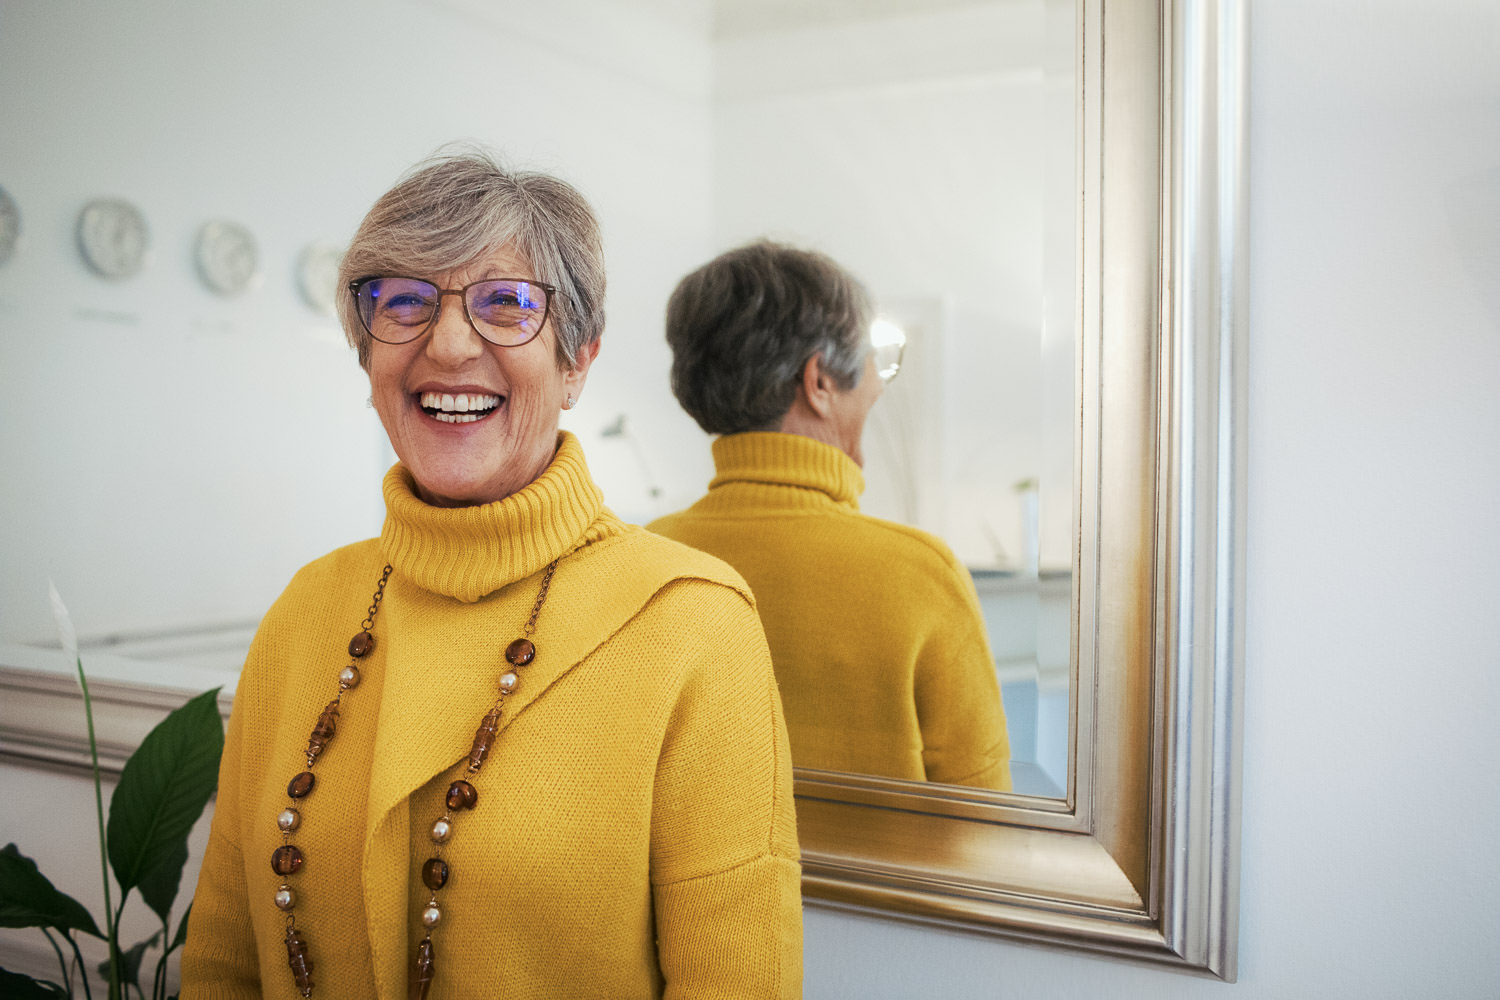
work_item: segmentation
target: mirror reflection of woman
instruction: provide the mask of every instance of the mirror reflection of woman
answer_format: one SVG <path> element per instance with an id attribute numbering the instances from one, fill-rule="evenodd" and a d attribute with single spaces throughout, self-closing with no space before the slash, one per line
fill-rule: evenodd
<path id="1" fill-rule="evenodd" d="M 754 591 L 781 687 L 794 760 L 798 766 L 1009 790 L 1009 745 L 1000 692 L 972 579 L 941 539 L 916 529 L 861 514 L 857 504 L 864 487 L 861 439 L 866 416 L 899 366 L 899 351 L 888 356 L 871 342 L 872 310 L 866 290 L 834 261 L 820 254 L 762 241 L 725 253 L 681 280 L 667 307 L 667 338 L 673 352 L 672 388 L 683 408 L 711 435 L 716 474 L 703 500 L 651 524 L 651 529 L 722 558 L 741 572 Z"/>
<path id="2" fill-rule="evenodd" d="M 221 772 L 218 800 L 183 959 L 183 997 L 793 997 L 801 995 L 800 887 L 786 735 L 765 641 L 745 584 L 720 562 L 623 523 L 603 505 L 576 438 L 559 431 L 559 414 L 576 403 L 601 345 L 604 278 L 598 223 L 577 191 L 550 176 L 508 172 L 478 152 L 431 160 L 378 199 L 342 260 L 340 318 L 372 385 L 372 400 L 400 461 L 383 480 L 387 513 L 380 537 L 339 549 L 302 569 L 263 620 L 238 685 Z"/>

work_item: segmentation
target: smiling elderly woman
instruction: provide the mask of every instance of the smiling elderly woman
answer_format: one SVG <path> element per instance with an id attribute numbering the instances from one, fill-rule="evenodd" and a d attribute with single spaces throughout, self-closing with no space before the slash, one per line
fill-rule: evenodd
<path id="1" fill-rule="evenodd" d="M 380 537 L 339 549 L 302 569 L 264 618 L 239 681 L 182 971 L 184 998 L 331 995 L 353 997 L 794 997 L 800 995 L 801 933 L 798 867 L 786 732 L 763 634 L 745 584 L 722 563 L 623 523 L 603 505 L 575 438 L 558 430 L 560 412 L 575 403 L 599 349 L 604 281 L 598 224 L 577 191 L 550 176 L 509 173 L 479 154 L 432 160 L 379 199 L 363 222 L 342 264 L 341 320 L 371 381 L 373 401 L 399 459 L 383 481 L 387 515 Z"/>

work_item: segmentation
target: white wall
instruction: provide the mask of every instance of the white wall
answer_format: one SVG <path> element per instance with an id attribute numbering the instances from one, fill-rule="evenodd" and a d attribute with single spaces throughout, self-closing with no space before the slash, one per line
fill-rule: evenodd
<path id="1" fill-rule="evenodd" d="M 1500 866 L 1497 861 L 1500 678 L 1500 512 L 1500 59 L 1500 6 L 1486 0 L 1423 3 L 1251 2 L 1250 494 L 1240 977 L 1234 988 L 1163 970 L 813 910 L 808 913 L 806 994 L 811 998 L 1305 998 L 1495 997 L 1500 990 Z"/>

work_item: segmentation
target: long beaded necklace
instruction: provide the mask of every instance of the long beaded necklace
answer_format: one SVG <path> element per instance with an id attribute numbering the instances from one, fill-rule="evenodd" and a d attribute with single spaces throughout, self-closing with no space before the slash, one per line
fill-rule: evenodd
<path id="1" fill-rule="evenodd" d="M 425 1000 L 437 969 L 431 932 L 443 918 L 438 896 L 452 871 L 442 852 L 452 835 L 455 813 L 475 808 L 479 794 L 469 779 L 477 775 L 498 735 L 505 697 L 518 689 L 518 670 L 534 661 L 537 650 L 531 639 L 559 560 L 549 563 L 521 637 L 510 643 L 504 655 L 509 667 L 499 678 L 497 697 L 477 728 L 466 766 L 466 777 L 451 782 L 446 794 L 444 812 L 431 826 L 432 855 L 422 866 L 421 877 L 430 897 L 419 918 L 425 933 L 417 948 L 409 986 L 411 1000 Z M 273 901 L 286 915 L 285 943 L 294 984 L 304 999 L 311 996 L 314 987 L 313 966 L 305 939 L 295 922 L 296 896 L 288 879 L 300 871 L 306 862 L 302 851 L 290 840 L 302 821 L 299 803 L 313 792 L 316 782 L 313 767 L 334 736 L 343 696 L 358 686 L 361 677 L 357 662 L 372 651 L 376 642 L 372 630 L 393 567 L 386 564 L 360 629 L 347 645 L 351 662 L 338 673 L 338 694 L 323 709 L 311 733 L 305 753 L 306 769 L 294 776 L 286 788 L 290 801 L 276 819 L 284 841 L 272 854 L 272 868 L 282 879 Z"/>

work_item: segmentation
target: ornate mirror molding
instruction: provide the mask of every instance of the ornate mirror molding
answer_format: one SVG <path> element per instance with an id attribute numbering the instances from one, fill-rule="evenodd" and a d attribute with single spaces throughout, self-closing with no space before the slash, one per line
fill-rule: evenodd
<path id="1" fill-rule="evenodd" d="M 1064 799 L 1041 799 L 799 768 L 796 788 L 808 902 L 1175 964 L 1234 980 L 1237 936 L 1240 673 L 1242 638 L 1245 469 L 1244 217 L 1244 9 L 1240 0 L 1080 0 L 1078 48 L 1079 209 L 1078 394 L 1072 654 L 1072 772 Z"/>

